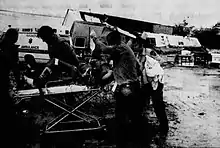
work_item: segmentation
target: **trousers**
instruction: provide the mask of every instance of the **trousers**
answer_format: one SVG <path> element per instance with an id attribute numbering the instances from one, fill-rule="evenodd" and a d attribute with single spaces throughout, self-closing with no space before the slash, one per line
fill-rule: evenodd
<path id="1" fill-rule="evenodd" d="M 165 109 L 165 104 L 163 100 L 163 90 L 164 84 L 163 84 L 159 82 L 158 86 L 156 90 L 153 90 L 153 89 L 150 83 L 144 84 L 141 89 L 142 89 L 142 95 L 146 100 L 147 102 L 151 97 L 152 101 L 154 110 L 157 117 L 160 123 L 160 129 L 162 133 L 167 132 L 169 127 L 168 126 L 168 121 Z"/>
<path id="2" fill-rule="evenodd" d="M 142 97 L 140 95 L 140 86 L 139 82 L 133 82 L 131 83 L 125 84 L 118 86 L 117 87 L 114 96 L 116 100 L 116 107 L 115 111 L 116 121 L 116 147 L 118 148 L 122 148 L 127 147 L 126 144 L 131 141 L 140 141 L 143 134 L 140 133 L 143 131 L 144 125 L 144 118 L 142 114 L 144 106 L 144 101 Z M 129 89 L 130 93 L 125 94 L 122 89 Z"/>

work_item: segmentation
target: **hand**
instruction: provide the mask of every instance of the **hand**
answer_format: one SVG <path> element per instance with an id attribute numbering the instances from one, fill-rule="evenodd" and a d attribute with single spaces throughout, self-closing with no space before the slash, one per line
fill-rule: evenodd
<path id="1" fill-rule="evenodd" d="M 116 29 L 115 27 L 108 24 L 107 23 L 106 27 L 113 30 L 117 30 Z"/>
<path id="2" fill-rule="evenodd" d="M 91 30 L 90 35 L 91 38 L 93 39 L 97 37 L 97 36 L 94 30 Z"/>
<path id="3" fill-rule="evenodd" d="M 115 30 L 116 32 L 117 28 L 107 23 L 105 23 L 106 28 L 109 28 L 111 30 Z"/>
<path id="4" fill-rule="evenodd" d="M 27 84 L 34 88 L 35 87 L 33 82 L 34 80 L 30 78 L 28 78 L 28 77 L 24 75 L 24 79 Z"/>
<path id="5" fill-rule="evenodd" d="M 9 91 L 9 96 L 10 98 L 14 98 L 16 96 L 16 92 L 14 90 L 10 90 L 12 91 Z"/>

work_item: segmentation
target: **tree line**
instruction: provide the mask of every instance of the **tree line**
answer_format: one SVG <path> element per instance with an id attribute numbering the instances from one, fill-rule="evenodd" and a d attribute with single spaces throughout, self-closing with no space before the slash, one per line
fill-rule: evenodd
<path id="1" fill-rule="evenodd" d="M 195 26 L 190 26 L 186 20 L 182 20 L 184 21 L 180 23 L 175 25 L 173 31 L 173 35 L 187 36 L 196 37 L 199 41 L 201 45 L 210 49 L 220 49 L 220 22 L 216 23 L 216 24 L 209 28 L 202 28 L 204 27 L 199 28 L 195 28 Z"/>

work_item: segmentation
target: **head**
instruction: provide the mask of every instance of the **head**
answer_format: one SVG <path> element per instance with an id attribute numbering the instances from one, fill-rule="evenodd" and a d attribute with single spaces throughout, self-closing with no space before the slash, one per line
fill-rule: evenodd
<path id="1" fill-rule="evenodd" d="M 155 51 L 153 50 L 151 51 L 150 52 L 151 57 L 152 56 L 156 56 L 157 55 Z"/>
<path id="2" fill-rule="evenodd" d="M 113 31 L 109 33 L 106 38 L 109 45 L 119 45 L 121 42 L 121 37 L 119 32 L 117 31 Z"/>
<path id="3" fill-rule="evenodd" d="M 24 59 L 27 65 L 34 66 L 36 63 L 34 56 L 29 54 L 26 54 L 24 57 Z"/>
<path id="4" fill-rule="evenodd" d="M 15 44 L 17 42 L 18 38 L 18 30 L 14 28 L 9 28 L 6 32 L 4 36 L 4 40 L 8 42 L 8 43 Z"/>
<path id="5" fill-rule="evenodd" d="M 48 44 L 51 44 L 53 35 L 55 34 L 55 30 L 51 27 L 49 26 L 43 26 L 38 30 L 37 37 L 38 37 L 42 39 L 42 40 Z"/>

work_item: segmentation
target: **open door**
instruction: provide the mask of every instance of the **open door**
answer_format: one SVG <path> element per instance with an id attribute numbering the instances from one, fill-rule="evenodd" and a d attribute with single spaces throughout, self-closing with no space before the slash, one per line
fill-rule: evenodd
<path id="1" fill-rule="evenodd" d="M 78 20 L 82 20 L 80 15 L 78 11 L 73 9 L 67 9 L 64 19 L 62 23 L 62 26 L 64 26 L 70 29 L 74 21 Z"/>

